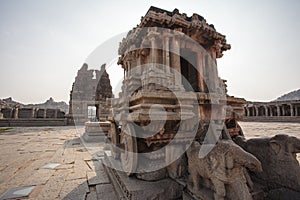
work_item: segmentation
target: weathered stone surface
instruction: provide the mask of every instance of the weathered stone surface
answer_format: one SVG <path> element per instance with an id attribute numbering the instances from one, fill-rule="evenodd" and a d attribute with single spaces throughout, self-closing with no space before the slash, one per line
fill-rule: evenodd
<path id="1" fill-rule="evenodd" d="M 86 199 L 87 200 L 98 200 L 97 192 L 96 191 L 96 187 L 94 186 L 95 187 L 90 187 L 90 192 L 87 194 Z"/>
<path id="2" fill-rule="evenodd" d="M 190 187 L 191 191 L 201 198 L 206 198 L 200 193 L 201 183 L 203 187 L 207 187 L 214 191 L 214 199 L 222 199 L 226 197 L 233 199 L 253 199 L 249 191 L 245 175 L 244 166 L 254 171 L 262 171 L 261 163 L 252 155 L 235 144 L 231 140 L 225 141 L 219 141 L 215 146 L 213 145 L 205 144 L 205 146 L 198 143 L 195 141 L 187 152 L 188 160 L 189 177 L 192 182 L 193 187 Z M 200 148 L 206 149 L 213 148 L 207 155 L 203 155 L 204 157 L 199 157 Z M 211 186 L 204 185 L 202 184 L 210 180 L 212 184 Z M 225 188 L 231 187 L 232 191 Z M 237 193 L 233 191 L 240 191 Z"/>
<path id="3" fill-rule="evenodd" d="M 115 194 L 115 192 L 112 185 L 110 184 L 101 184 L 96 186 L 96 190 L 98 198 L 99 199 L 104 199 L 102 200 L 106 199 L 117 200 L 117 198 Z"/>
<path id="4" fill-rule="evenodd" d="M 106 184 L 110 183 L 110 181 L 107 175 L 104 171 L 98 171 L 94 172 L 94 171 L 92 172 L 87 172 L 88 182 L 89 185 L 91 186 L 101 184 Z"/>
<path id="5" fill-rule="evenodd" d="M 79 179 L 68 181 L 65 182 L 64 185 L 61 190 L 59 195 L 60 197 L 61 198 L 67 200 L 67 199 L 71 200 L 76 199 L 81 200 L 85 200 L 86 196 L 89 191 L 89 188 L 86 180 L 85 178 L 83 179 Z"/>
<path id="6" fill-rule="evenodd" d="M 112 89 L 110 82 L 109 76 L 105 69 L 105 64 L 101 66 L 101 70 L 89 70 L 87 64 L 84 64 L 78 72 L 74 82 L 72 88 L 70 95 L 69 108 L 69 113 L 72 118 L 76 124 L 83 124 L 88 121 L 89 121 L 87 113 L 88 113 L 88 106 L 96 106 L 96 119 L 90 119 L 93 120 L 98 120 L 98 121 L 106 119 L 108 112 L 108 108 L 106 104 L 106 98 L 113 98 Z"/>
<path id="7" fill-rule="evenodd" d="M 270 138 L 256 138 L 245 140 L 241 137 L 237 137 L 234 141 L 247 151 L 251 153 L 257 157 L 261 161 L 263 169 L 263 172 L 259 173 L 255 173 L 255 178 L 259 179 L 268 189 L 287 188 L 300 192 L 300 167 L 296 157 L 296 153 L 300 153 L 300 139 L 298 138 L 286 135 L 277 135 Z"/>
<path id="8" fill-rule="evenodd" d="M 75 128 L 65 127 L 56 127 L 50 129 L 46 127 L 44 128 L 16 128 L 8 130 L 5 134 L 0 134 L 0 143 L 1 147 L 0 162 L 1 175 L 0 178 L 0 195 L 9 189 L 17 187 L 36 185 L 36 187 L 28 198 L 33 200 L 56 199 L 83 199 L 88 198 L 87 194 L 90 194 L 89 190 L 87 173 L 93 172 L 98 175 L 96 171 L 102 170 L 103 175 L 100 176 L 100 183 L 108 183 L 109 181 L 104 171 L 101 161 L 91 161 L 92 157 L 87 151 L 76 151 L 84 148 L 79 141 Z M 42 166 L 52 162 L 62 164 L 52 169 L 43 169 Z M 99 147 L 94 148 L 99 151 Z M 93 192 L 96 193 L 95 187 Z M 95 165 L 90 164 L 95 162 Z M 89 160 L 91 163 L 87 164 Z"/>

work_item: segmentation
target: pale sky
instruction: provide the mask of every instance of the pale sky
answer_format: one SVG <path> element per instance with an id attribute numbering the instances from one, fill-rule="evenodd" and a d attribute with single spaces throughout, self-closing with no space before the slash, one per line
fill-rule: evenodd
<path id="1" fill-rule="evenodd" d="M 12 97 L 16 100 L 25 103 L 40 103 L 52 96 L 56 101 L 69 101 L 69 94 L 76 75 L 77 71 L 97 47 L 114 36 L 128 31 L 138 24 L 151 5 L 170 11 L 176 8 L 190 16 L 194 13 L 200 14 L 222 34 L 226 35 L 228 43 L 232 46 L 231 50 L 225 52 L 223 58 L 218 60 L 219 77 L 228 80 L 228 88 L 229 94 L 249 100 L 266 101 L 272 100 L 285 93 L 300 88 L 300 70 L 299 66 L 300 40 L 300 0 L 209 0 L 145 1 L 139 0 L 131 1 L 61 0 L 36 1 L 30 0 L 0 0 L 0 98 Z M 122 77 L 122 71 L 120 66 L 113 65 L 108 71 L 114 85 Z M 103 62 L 113 62 L 115 58 L 110 61 L 101 61 L 88 68 L 99 69 Z"/>

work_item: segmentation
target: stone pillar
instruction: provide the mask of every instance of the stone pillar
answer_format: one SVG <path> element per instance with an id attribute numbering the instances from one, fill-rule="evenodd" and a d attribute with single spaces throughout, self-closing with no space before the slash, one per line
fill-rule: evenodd
<path id="1" fill-rule="evenodd" d="M 0 109 L 0 119 L 3 119 L 3 114 Z"/>
<path id="2" fill-rule="evenodd" d="M 174 71 L 175 86 L 179 86 L 177 87 L 181 88 L 181 73 L 180 56 L 180 45 L 178 40 L 174 37 L 172 39 L 172 51 L 171 64 L 174 70 Z"/>
<path id="3" fill-rule="evenodd" d="M 57 118 L 58 113 L 58 109 L 55 109 L 54 118 Z"/>
<path id="4" fill-rule="evenodd" d="M 290 116 L 294 116 L 294 113 L 293 106 L 294 105 L 290 104 Z"/>
<path id="5" fill-rule="evenodd" d="M 156 39 L 155 37 L 151 37 L 150 39 L 151 43 L 150 56 L 150 63 L 157 63 L 157 52 L 156 52 L 157 50 Z"/>
<path id="6" fill-rule="evenodd" d="M 127 74 L 127 78 L 131 77 L 130 76 L 130 68 L 129 63 L 130 62 L 126 61 Z"/>
<path id="7" fill-rule="evenodd" d="M 136 54 L 136 60 L 137 58 L 136 67 L 137 67 L 136 70 L 137 74 L 141 75 L 142 73 L 141 58 L 142 56 L 140 51 L 137 51 Z"/>
<path id="8" fill-rule="evenodd" d="M 35 108 L 32 108 L 31 118 L 35 118 Z"/>
<path id="9" fill-rule="evenodd" d="M 258 107 L 256 106 L 254 106 L 255 110 L 255 116 L 259 116 L 258 109 Z"/>
<path id="10" fill-rule="evenodd" d="M 280 107 L 281 106 L 277 105 L 277 116 L 280 116 Z"/>
<path id="11" fill-rule="evenodd" d="M 285 116 L 286 114 L 285 106 L 283 104 L 282 106 L 282 116 Z"/>
<path id="12" fill-rule="evenodd" d="M 43 118 L 46 118 L 47 116 L 47 109 L 44 109 Z"/>
<path id="13" fill-rule="evenodd" d="M 265 116 L 269 116 L 268 112 L 268 108 L 265 104 L 264 108 L 265 110 Z"/>
<path id="14" fill-rule="evenodd" d="M 298 116 L 298 108 L 299 107 L 295 106 L 295 116 Z"/>
<path id="15" fill-rule="evenodd" d="M 13 109 L 11 107 L 10 112 L 9 118 L 13 118 Z"/>
<path id="16" fill-rule="evenodd" d="M 14 119 L 18 119 L 18 116 L 19 108 L 16 107 L 14 111 Z"/>
<path id="17" fill-rule="evenodd" d="M 163 56 L 165 68 L 166 73 L 170 73 L 170 59 L 169 44 L 169 37 L 167 36 L 165 37 L 164 38 L 164 53 L 165 55 Z"/>
<path id="18" fill-rule="evenodd" d="M 269 112 L 270 116 L 273 116 L 273 108 L 274 107 L 270 106 L 270 114 Z"/>
<path id="19" fill-rule="evenodd" d="M 198 52 L 197 55 L 197 71 L 198 69 L 197 77 L 198 87 L 200 92 L 205 92 L 205 87 L 204 74 L 203 65 L 204 67 L 203 60 L 203 54 L 200 52 Z M 247 108 L 249 107 L 245 107 L 249 110 L 247 110 L 248 111 L 250 110 Z M 249 113 L 248 114 L 249 116 Z"/>

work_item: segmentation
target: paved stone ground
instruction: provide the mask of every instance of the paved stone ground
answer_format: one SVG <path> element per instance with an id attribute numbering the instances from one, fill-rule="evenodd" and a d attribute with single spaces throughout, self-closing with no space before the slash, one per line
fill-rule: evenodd
<path id="1" fill-rule="evenodd" d="M 74 127 L 39 127 L 35 128 L 14 128 L 0 133 L 0 144 L 1 148 L 0 157 L 0 195 L 12 188 L 35 185 L 36 186 L 28 198 L 29 199 L 91 199 L 107 199 L 111 200 L 116 199 L 115 193 L 101 162 L 103 154 L 103 145 L 92 146 L 86 148 L 82 143 Z M 50 163 L 59 163 L 60 165 L 53 169 L 45 169 L 40 167 Z"/>
<path id="2" fill-rule="evenodd" d="M 41 199 L 45 200 L 49 199 L 70 199 L 74 200 L 81 199 L 87 199 L 91 200 L 96 199 L 112 200 L 116 199 L 115 193 L 101 162 L 103 155 L 103 149 L 104 145 L 83 145 L 81 141 L 78 137 L 79 135 L 74 127 L 37 127 L 35 128 L 14 128 L 4 131 L 0 127 L 0 195 L 9 189 L 18 187 L 35 185 L 36 187 L 27 199 Z M 240 123 L 247 138 L 267 136 L 271 136 L 279 133 L 283 133 L 300 137 L 300 123 L 265 123 L 243 122 Z M 62 164 L 53 169 L 45 169 L 40 167 L 50 163 L 57 163 Z M 83 128 L 77 130 L 82 133 Z M 300 161 L 300 154 L 298 158 Z"/>

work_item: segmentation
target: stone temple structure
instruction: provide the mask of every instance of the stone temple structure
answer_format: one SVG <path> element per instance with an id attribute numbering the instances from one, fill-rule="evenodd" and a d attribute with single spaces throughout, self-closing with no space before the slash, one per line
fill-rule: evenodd
<path id="1" fill-rule="evenodd" d="M 294 183 L 299 184 L 300 170 L 295 154 L 300 152 L 300 139 L 281 134 L 272 138 L 246 141 L 237 121 L 243 118 L 245 100 L 227 95 L 226 82 L 218 76 L 217 59 L 222 57 L 224 51 L 229 50 L 230 46 L 226 41 L 225 36 L 217 32 L 213 25 L 207 23 L 201 15 L 194 14 L 190 17 L 176 9 L 171 12 L 154 7 L 150 7 L 146 14 L 141 20 L 140 24 L 128 33 L 119 45 L 119 62 L 124 71 L 124 78 L 122 88 L 118 98 L 112 99 L 111 113 L 108 119 L 110 123 L 110 130 L 108 136 L 111 143 L 111 151 L 106 152 L 104 162 L 120 199 L 183 199 L 187 200 L 200 199 L 270 199 L 274 194 L 278 196 L 287 194 L 288 198 L 294 197 L 298 198 L 300 193 L 299 188 Z M 272 174 L 268 174 L 268 163 L 272 163 Z M 281 166 L 284 162 L 286 169 Z"/>
<path id="2" fill-rule="evenodd" d="M 101 70 L 94 70 L 88 69 L 88 64 L 84 64 L 78 72 L 72 87 L 70 94 L 69 110 L 69 114 L 72 118 L 76 124 L 83 124 L 90 120 L 99 121 L 107 118 L 108 113 L 108 108 L 106 103 L 106 99 L 113 97 L 109 76 L 105 69 L 105 64 L 101 66 Z M 89 119 L 88 107 L 95 107 L 95 119 Z"/>
<path id="3" fill-rule="evenodd" d="M 244 108 L 244 112 L 245 116 L 244 120 L 249 121 L 271 121 L 300 122 L 300 100 L 287 100 L 286 101 L 282 101 L 260 102 L 247 102 L 247 103 Z"/>

